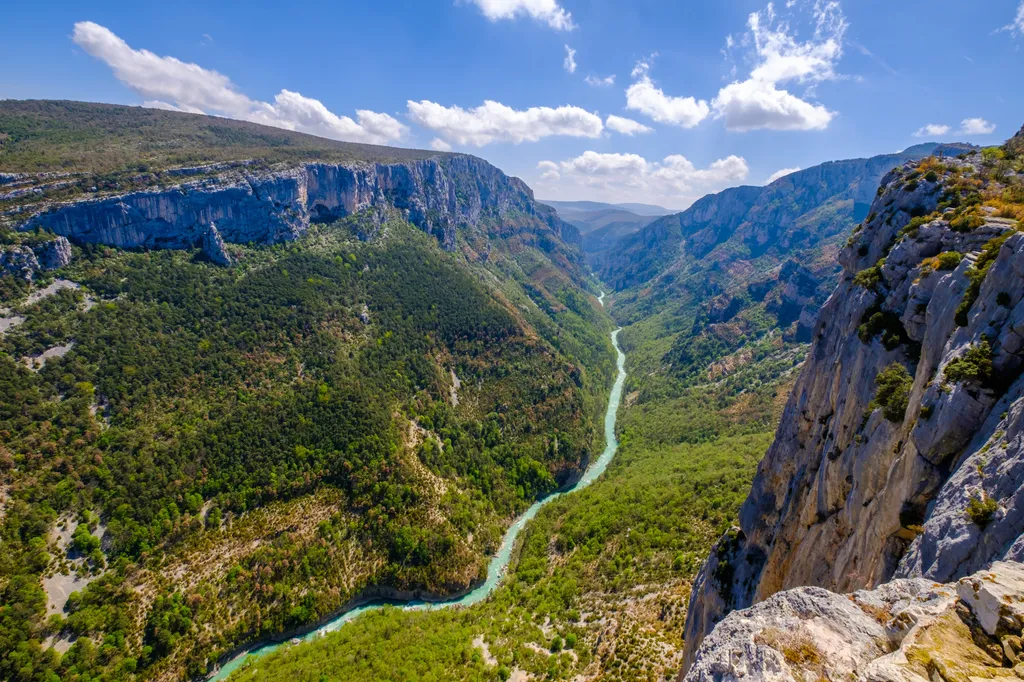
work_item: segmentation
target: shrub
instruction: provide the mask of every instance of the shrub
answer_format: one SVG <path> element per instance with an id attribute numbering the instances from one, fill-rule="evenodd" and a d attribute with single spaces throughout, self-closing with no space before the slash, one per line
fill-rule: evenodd
<path id="1" fill-rule="evenodd" d="M 937 258 L 938 270 L 954 270 L 959 265 L 963 258 L 963 254 L 955 251 L 948 251 L 939 254 Z"/>
<path id="2" fill-rule="evenodd" d="M 984 218 L 979 214 L 971 212 L 967 212 L 954 217 L 950 222 L 951 229 L 957 232 L 964 233 L 969 232 L 985 224 Z"/>
<path id="3" fill-rule="evenodd" d="M 919 418 L 925 420 L 930 419 L 934 411 L 934 407 L 930 405 L 921 405 L 919 412 Z"/>
<path id="4" fill-rule="evenodd" d="M 902 364 L 894 362 L 879 373 L 876 379 L 876 393 L 871 407 L 883 408 L 883 415 L 890 421 L 898 423 L 902 422 L 908 406 L 913 383 L 913 378 Z"/>
<path id="5" fill-rule="evenodd" d="M 977 346 L 971 346 L 963 356 L 954 359 L 948 363 L 945 369 L 945 380 L 954 383 L 960 383 L 972 381 L 985 384 L 991 377 L 992 373 L 991 347 L 987 339 Z"/>
<path id="6" fill-rule="evenodd" d="M 857 273 L 854 278 L 854 283 L 867 289 L 873 289 L 882 279 L 882 274 L 881 270 L 885 262 L 884 258 L 878 261 L 875 266 L 865 269 Z"/>
<path id="7" fill-rule="evenodd" d="M 561 651 L 563 647 L 563 641 L 561 637 L 556 635 L 552 641 L 550 648 L 551 653 L 557 653 Z"/>
<path id="8" fill-rule="evenodd" d="M 924 177 L 926 181 L 933 183 L 937 182 L 938 178 L 937 173 L 933 170 L 931 170 L 926 173 Z"/>
<path id="9" fill-rule="evenodd" d="M 992 520 L 998 508 L 998 506 L 995 500 L 986 496 L 982 495 L 982 497 L 972 497 L 966 508 L 966 513 L 969 519 L 983 531 Z"/>

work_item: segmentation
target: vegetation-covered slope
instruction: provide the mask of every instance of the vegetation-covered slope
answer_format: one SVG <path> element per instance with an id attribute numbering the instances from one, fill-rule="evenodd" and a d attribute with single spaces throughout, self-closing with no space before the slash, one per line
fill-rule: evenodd
<path id="1" fill-rule="evenodd" d="M 101 174 L 128 169 L 162 170 L 167 168 L 259 158 L 272 163 L 314 161 L 339 163 L 404 161 L 444 156 L 439 152 L 341 142 L 243 121 L 211 116 L 137 107 L 68 101 L 32 100 L 1 100 L 0 110 L 0 172 L 85 172 Z"/>
<path id="2" fill-rule="evenodd" d="M 401 212 L 381 207 L 334 222 L 318 223 L 289 245 L 234 246 L 235 266 L 215 267 L 194 250 L 125 251 L 91 243 L 75 248 L 73 264 L 29 281 L 3 275 L 0 347 L 0 677 L 13 680 L 178 678 L 202 674 L 220 655 L 256 638 L 314 622 L 369 588 L 451 594 L 477 581 L 509 521 L 533 500 L 579 474 L 598 445 L 594 426 L 613 367 L 607 320 L 587 292 L 567 245 L 537 222 L 482 216 L 479 230 L 459 232 L 454 254 L 404 220 Z M 58 125 L 54 137 L 33 144 L 73 159 Z M 235 147 L 271 155 L 262 139 L 240 131 Z M 47 238 L 0 232 L 5 243 Z"/>

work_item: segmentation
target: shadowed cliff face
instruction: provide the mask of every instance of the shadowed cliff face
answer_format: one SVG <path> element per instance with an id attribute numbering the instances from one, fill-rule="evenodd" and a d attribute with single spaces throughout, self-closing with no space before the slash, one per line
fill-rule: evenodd
<path id="1" fill-rule="evenodd" d="M 206 178 L 170 187 L 158 187 L 125 194 L 52 205 L 19 223 L 23 231 L 41 227 L 80 243 L 96 243 L 125 248 L 189 248 L 201 245 L 216 262 L 226 262 L 223 243 L 271 244 L 293 240 L 305 232 L 311 222 L 328 222 L 363 211 L 393 207 L 402 211 L 409 222 L 437 238 L 443 249 L 455 250 L 457 229 L 481 229 L 546 230 L 578 251 L 581 239 L 575 228 L 559 220 L 553 212 L 535 204 L 531 190 L 519 179 L 509 177 L 491 165 L 475 157 L 458 155 L 404 162 L 354 165 L 311 163 L 258 173 L 232 167 Z M 187 178 L 187 168 L 175 174 Z M 570 259 L 579 262 L 579 254 L 573 253 Z"/>
<path id="2" fill-rule="evenodd" d="M 596 268 L 604 281 L 619 290 L 644 285 L 658 285 L 657 279 L 667 273 L 677 273 L 689 259 L 703 259 L 727 244 L 731 260 L 751 260 L 773 249 L 784 255 L 842 235 L 866 215 L 881 178 L 895 166 L 908 160 L 922 158 L 936 150 L 954 155 L 964 149 L 949 146 L 923 145 L 902 153 L 869 158 L 830 162 L 788 175 L 765 187 L 737 187 L 702 198 L 685 211 L 658 219 L 635 234 L 623 239 Z"/>
<path id="3" fill-rule="evenodd" d="M 687 619 L 684 671 L 691 666 L 702 640 L 730 610 L 747 608 L 782 590 L 811 585 L 841 592 L 876 586 L 895 577 L 951 582 L 1005 559 L 1020 561 L 1024 553 L 1024 379 L 1024 239 L 1016 219 L 1024 216 L 1024 174 L 1009 145 L 1004 152 L 904 165 L 886 176 L 868 217 L 840 253 L 842 279 L 820 314 L 808 358 L 740 515 L 740 525 L 718 543 L 695 583 Z"/>

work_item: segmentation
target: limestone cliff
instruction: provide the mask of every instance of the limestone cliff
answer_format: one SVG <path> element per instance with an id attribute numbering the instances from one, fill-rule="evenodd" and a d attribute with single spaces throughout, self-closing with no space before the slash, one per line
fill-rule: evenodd
<path id="1" fill-rule="evenodd" d="M 71 245 L 66 238 L 60 236 L 53 239 L 37 240 L 32 243 L 0 246 L 0 275 L 7 274 L 29 281 L 33 279 L 38 272 L 54 270 L 69 264 L 72 258 L 72 252 Z"/>
<path id="2" fill-rule="evenodd" d="M 698 662 L 687 675 L 686 682 L 720 682 L 727 680 L 794 682 L 811 679 L 921 682 L 941 680 L 1014 679 L 1024 677 L 1024 652 L 1021 637 L 1024 632 L 1024 565 L 998 562 L 992 568 L 944 586 L 925 579 L 894 580 L 872 591 L 860 591 L 846 597 L 817 587 L 805 587 L 779 593 L 750 609 L 730 614 L 702 644 Z"/>
<path id="3" fill-rule="evenodd" d="M 788 401 L 775 440 L 760 465 L 750 494 L 740 513 L 740 525 L 719 542 L 694 585 L 687 622 L 684 670 L 692 665 L 699 643 L 728 612 L 761 602 L 777 592 L 805 585 L 843 592 L 873 587 L 895 578 L 924 578 L 943 583 L 957 580 L 999 561 L 1024 559 L 1024 379 L 1024 237 L 1016 220 L 1024 217 L 1024 170 L 1010 147 L 955 159 L 907 163 L 886 175 L 866 219 L 839 254 L 843 277 L 819 315 L 807 361 Z"/>
<path id="4" fill-rule="evenodd" d="M 305 232 L 311 222 L 327 222 L 373 208 L 392 207 L 401 210 L 409 222 L 437 238 L 443 249 L 454 250 L 459 228 L 545 232 L 572 246 L 572 257 L 579 262 L 580 235 L 575 228 L 559 220 L 552 210 L 536 205 L 531 188 L 480 159 L 464 155 L 441 155 L 431 158 L 388 163 L 375 163 L 278 165 L 265 170 L 245 163 L 165 171 L 158 185 L 127 193 L 101 195 L 37 207 L 28 218 L 17 216 L 17 228 L 25 230 L 41 227 L 80 243 L 97 243 L 126 248 L 203 248 L 215 262 L 228 262 L 223 243 L 270 244 L 293 240 Z"/>

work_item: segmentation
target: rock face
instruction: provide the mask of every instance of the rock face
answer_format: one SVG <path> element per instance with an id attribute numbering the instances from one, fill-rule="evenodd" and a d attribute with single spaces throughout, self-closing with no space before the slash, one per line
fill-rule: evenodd
<path id="1" fill-rule="evenodd" d="M 701 645 L 697 662 L 686 677 L 686 682 L 722 682 L 726 680 L 767 680 L 796 682 L 808 679 L 910 681 L 1024 678 L 1021 638 L 1023 623 L 1020 604 L 1024 599 L 1024 566 L 1016 563 L 996 563 L 993 567 L 952 584 L 940 585 L 924 579 L 895 580 L 876 589 L 843 596 L 815 586 L 783 591 L 749 609 L 730 614 Z"/>
<path id="2" fill-rule="evenodd" d="M 842 592 L 876 586 L 894 578 L 922 578 L 947 584 L 1004 560 L 1024 560 L 1024 354 L 1024 239 L 1015 221 L 1001 217 L 981 199 L 1010 196 L 1024 179 L 1012 171 L 998 183 L 977 154 L 928 166 L 905 165 L 888 174 L 865 222 L 840 253 L 842 279 L 822 310 L 805 365 L 788 401 L 774 442 L 761 462 L 750 494 L 740 512 L 740 525 L 718 543 L 695 583 L 686 625 L 684 670 L 693 664 L 698 644 L 729 611 L 761 602 L 782 590 L 811 585 Z M 898 384 L 896 399 L 879 389 L 882 370 Z"/>
<path id="3" fill-rule="evenodd" d="M 181 185 L 53 206 L 20 223 L 20 230 L 41 227 L 78 242 L 97 243 L 126 248 L 188 248 L 201 246 L 215 262 L 227 262 L 222 242 L 269 244 L 297 239 L 314 222 L 331 221 L 369 209 L 395 208 L 420 229 L 436 237 L 443 248 L 454 250 L 457 228 L 475 229 L 488 222 L 509 228 L 534 223 L 543 225 L 566 243 L 580 246 L 579 232 L 545 207 L 538 207 L 529 186 L 479 159 L 461 154 L 405 162 L 351 165 L 311 163 L 254 175 L 245 166 L 231 167 L 210 178 L 185 182 Z"/>
<path id="4" fill-rule="evenodd" d="M 72 256 L 71 245 L 66 238 L 60 236 L 55 239 L 32 245 L 23 245 L 4 247 L 0 247 L 0 274 L 8 274 L 31 281 L 37 272 L 54 270 L 67 265 L 71 262 Z"/>
<path id="5" fill-rule="evenodd" d="M 681 258 L 705 259 L 718 247 L 729 244 L 731 253 L 745 253 L 752 259 L 774 250 L 783 255 L 820 242 L 828 237 L 842 235 L 866 215 L 881 178 L 896 165 L 935 153 L 955 155 L 965 150 L 957 146 L 921 145 L 897 154 L 827 163 L 790 174 L 765 187 L 736 187 L 702 198 L 685 211 L 658 219 L 636 233 L 621 240 L 596 269 L 604 281 L 620 290 L 650 282 L 667 270 L 675 271 Z"/>

